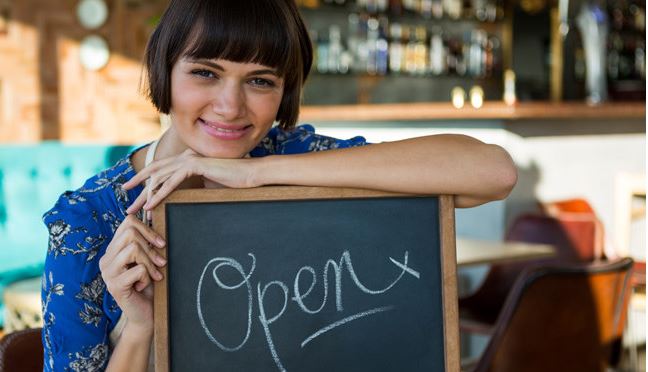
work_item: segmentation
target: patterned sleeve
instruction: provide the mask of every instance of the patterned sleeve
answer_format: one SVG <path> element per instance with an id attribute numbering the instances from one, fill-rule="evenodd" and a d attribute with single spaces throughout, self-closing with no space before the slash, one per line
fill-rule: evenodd
<path id="1" fill-rule="evenodd" d="M 361 146 L 368 144 L 365 138 L 361 136 L 357 136 L 349 139 L 339 139 L 318 134 L 315 133 L 315 128 L 311 125 L 306 124 L 299 126 L 292 130 L 288 131 L 283 130 L 278 127 L 273 127 L 266 137 L 262 141 L 251 153 L 251 156 L 256 157 L 269 155 L 296 154 L 342 148 Z"/>
<path id="2" fill-rule="evenodd" d="M 104 314 L 105 285 L 101 277 L 97 261 L 108 243 L 97 218 L 84 196 L 68 191 L 60 198 L 55 207 L 42 217 L 49 231 L 49 241 L 45 266 L 42 282 L 42 302 L 44 323 L 42 337 L 44 348 L 44 371 L 100 371 L 104 369 L 109 356 L 108 318 Z"/>

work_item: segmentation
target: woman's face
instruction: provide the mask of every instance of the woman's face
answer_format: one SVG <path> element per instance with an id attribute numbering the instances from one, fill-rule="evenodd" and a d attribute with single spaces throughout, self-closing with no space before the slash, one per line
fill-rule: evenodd
<path id="1" fill-rule="evenodd" d="M 215 60 L 182 58 L 174 66 L 171 73 L 171 116 L 175 132 L 184 144 L 203 156 L 221 158 L 241 158 L 253 149 L 265 136 L 274 122 L 283 96 L 284 80 L 276 74 L 276 69 L 253 63 L 240 63 L 219 59 Z"/>

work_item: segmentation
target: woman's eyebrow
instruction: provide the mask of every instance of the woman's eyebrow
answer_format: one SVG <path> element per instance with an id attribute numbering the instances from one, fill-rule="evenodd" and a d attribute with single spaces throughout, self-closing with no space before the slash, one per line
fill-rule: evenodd
<path id="1" fill-rule="evenodd" d="M 189 57 L 188 62 L 193 63 L 202 64 L 220 71 L 225 71 L 225 69 L 220 65 L 216 63 L 206 59 L 190 59 Z M 276 70 L 272 69 L 260 69 L 251 71 L 246 75 L 259 75 L 268 74 L 273 75 L 279 77 L 279 75 Z"/>

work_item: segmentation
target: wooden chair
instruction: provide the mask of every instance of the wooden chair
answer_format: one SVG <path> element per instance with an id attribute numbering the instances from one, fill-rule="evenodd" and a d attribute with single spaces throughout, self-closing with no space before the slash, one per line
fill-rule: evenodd
<path id="1" fill-rule="evenodd" d="M 608 366 L 615 366 L 618 362 L 629 296 L 632 259 L 626 258 L 611 263 L 533 268 L 525 271 L 516 283 L 501 312 L 488 345 L 472 371 L 477 372 L 497 371 L 501 372 L 534 371 L 604 372 Z"/>
<path id="2" fill-rule="evenodd" d="M 590 203 L 586 200 L 581 198 L 572 198 L 574 199 L 569 199 L 546 202 L 540 202 L 538 203 L 541 210 L 548 215 L 556 216 L 562 213 L 580 213 L 589 214 L 594 216 L 596 215 L 594 210 Z"/>
<path id="3" fill-rule="evenodd" d="M 490 334 L 506 298 L 518 277 L 525 268 L 551 264 L 568 263 L 583 263 L 592 262 L 595 257 L 595 225 L 591 220 L 587 219 L 565 217 L 561 218 L 535 214 L 527 214 L 517 217 L 506 234 L 506 240 L 550 244 L 556 248 L 556 256 L 546 259 L 492 265 L 484 281 L 474 294 L 459 298 L 460 324 L 460 331 L 486 334 Z"/>
<path id="4" fill-rule="evenodd" d="M 41 340 L 41 328 L 34 328 L 14 332 L 6 335 L 0 339 L 0 372 L 43 372 L 43 348 Z"/>
<path id="5" fill-rule="evenodd" d="M 593 208 L 587 200 L 580 198 L 569 199 L 545 202 L 539 202 L 538 205 L 541 211 L 546 215 L 564 219 L 581 219 L 585 221 L 590 221 L 594 226 L 594 249 L 595 259 L 602 259 L 604 255 L 603 249 L 604 245 L 604 225 L 597 215 Z"/>

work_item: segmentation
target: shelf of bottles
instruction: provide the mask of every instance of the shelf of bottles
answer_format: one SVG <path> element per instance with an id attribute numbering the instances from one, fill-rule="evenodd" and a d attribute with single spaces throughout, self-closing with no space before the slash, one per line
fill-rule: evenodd
<path id="1" fill-rule="evenodd" d="M 608 13 L 610 17 L 610 29 L 607 48 L 607 71 L 611 98 L 624 99 L 645 99 L 646 36 L 646 4 L 645 0 L 612 0 L 608 3 Z"/>
<path id="2" fill-rule="evenodd" d="M 608 0 L 599 17 L 606 25 L 607 36 L 606 55 L 606 66 L 608 95 L 610 101 L 645 101 L 646 73 L 646 0 Z M 573 69 L 570 73 L 576 83 L 571 88 L 567 86 L 567 99 L 579 99 L 585 95 L 586 65 L 586 55 L 581 33 L 569 31 L 567 42 L 568 53 L 567 58 L 573 58 Z M 574 39 L 570 44 L 570 38 Z"/>
<path id="3" fill-rule="evenodd" d="M 315 55 L 311 85 L 317 86 L 305 94 L 307 103 L 316 104 L 429 101 L 449 101 L 452 87 L 461 86 L 467 90 L 477 83 L 494 99 L 501 99 L 502 55 L 501 28 L 504 14 L 502 0 L 471 0 L 468 4 L 462 0 L 299 0 L 298 4 L 309 28 Z M 334 89 L 337 93 L 331 98 Z"/>

